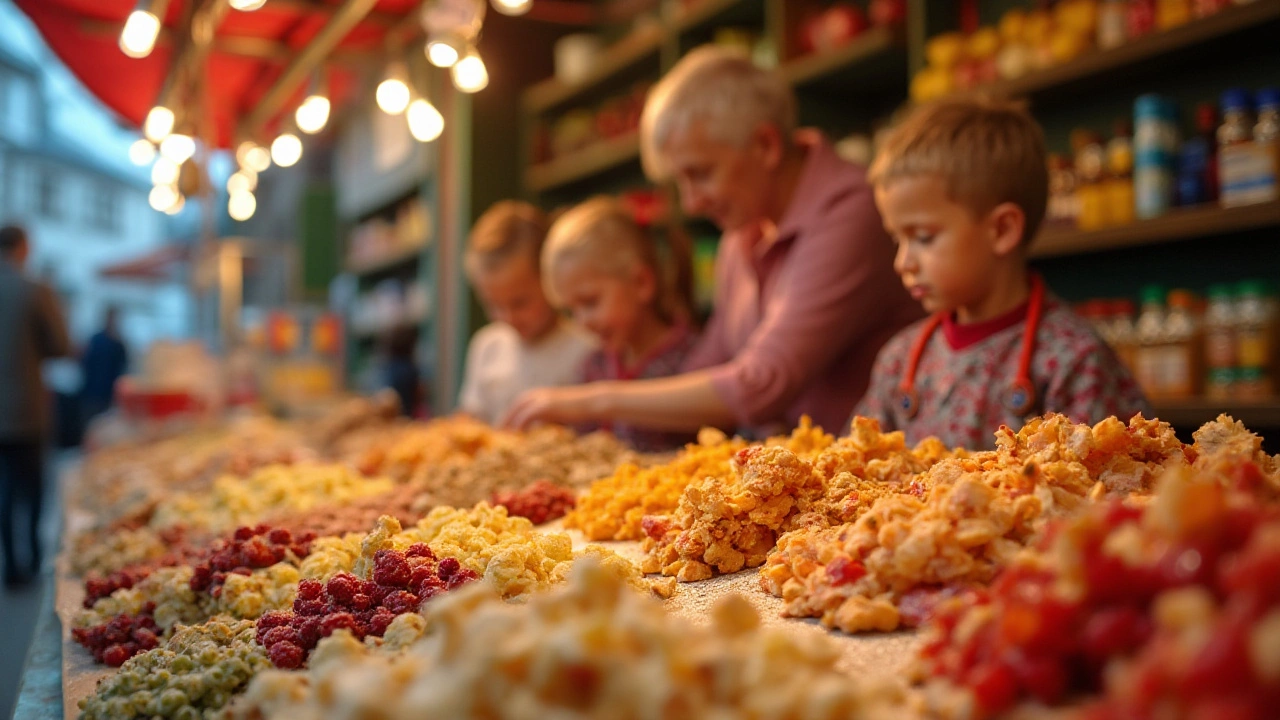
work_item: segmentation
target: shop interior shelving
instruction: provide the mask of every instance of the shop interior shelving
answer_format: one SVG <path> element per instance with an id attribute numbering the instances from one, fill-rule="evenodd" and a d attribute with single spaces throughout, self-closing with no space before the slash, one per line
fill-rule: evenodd
<path id="1" fill-rule="evenodd" d="M 833 52 L 803 56 L 796 46 L 800 21 L 827 3 L 822 0 L 695 0 L 667 20 L 610 47 L 586 81 L 570 87 L 549 79 L 524 91 L 525 138 L 575 103 L 589 105 L 635 81 L 638 71 L 654 81 L 686 51 L 710 38 L 714 26 L 745 28 L 774 43 L 778 72 L 798 91 L 802 123 L 819 126 L 835 138 L 852 131 L 870 133 L 906 103 L 909 78 L 924 62 L 923 46 L 931 36 L 958 27 L 958 4 L 949 0 L 908 0 L 908 22 L 904 28 L 873 28 Z M 1133 98 L 1144 92 L 1162 92 L 1185 104 L 1214 100 L 1226 87 L 1276 84 L 1280 69 L 1280 0 L 1258 0 L 1226 8 L 1214 15 L 1141 37 L 1109 50 L 1094 50 L 1059 65 L 976 88 L 973 92 L 1028 100 L 1033 113 L 1045 126 L 1051 149 L 1067 151 L 1067 133 L 1078 124 L 1104 132 L 1116 117 L 1131 112 Z M 1090 292 L 1136 294 L 1141 285 L 1181 275 L 1168 267 L 1189 257 L 1221 255 L 1226 242 L 1258 261 L 1243 265 L 1251 274 L 1280 275 L 1280 254 L 1273 251 L 1280 234 L 1280 202 L 1233 208 L 1210 206 L 1178 209 L 1158 218 L 1089 231 L 1046 227 L 1031 250 L 1037 266 L 1054 283 L 1055 272 L 1098 276 L 1071 283 L 1083 300 Z M 604 141 L 542 164 L 532 164 L 532 142 L 527 142 L 524 187 L 527 196 L 551 209 L 598 192 L 612 192 L 644 185 L 636 138 L 630 135 Z M 1201 400 L 1159 404 L 1158 411 L 1182 427 L 1205 422 L 1224 409 L 1234 410 L 1238 418 L 1258 427 L 1280 428 L 1280 398 L 1243 402 Z M 1032 7 L 1030 0 L 977 0 L 982 23 L 990 26 L 1010 7 Z M 1225 276 L 1222 264 L 1207 263 L 1221 272 L 1204 271 L 1203 284 L 1242 279 Z M 691 227 L 675 210 L 671 224 Z M 1129 285 L 1119 285 L 1118 277 L 1129 278 Z"/>

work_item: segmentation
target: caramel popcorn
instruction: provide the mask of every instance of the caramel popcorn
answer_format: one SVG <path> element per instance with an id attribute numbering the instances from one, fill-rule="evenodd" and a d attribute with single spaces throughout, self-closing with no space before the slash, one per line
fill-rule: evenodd
<path id="1" fill-rule="evenodd" d="M 857 519 L 877 498 L 904 493 L 923 494 L 926 484 L 916 477 L 938 460 L 951 454 L 933 438 L 912 449 L 906 447 L 902 432 L 883 434 L 875 420 L 858 418 L 848 438 L 807 444 L 801 439 L 813 434 L 807 426 L 800 429 L 788 445 L 799 449 L 798 453 L 778 444 L 747 448 L 736 454 L 727 477 L 710 477 L 688 484 L 673 516 L 644 518 L 646 562 L 644 569 L 692 582 L 762 564 L 781 533 L 802 527 L 820 528 Z"/>
<path id="2" fill-rule="evenodd" d="M 1154 479 L 1166 468 L 1185 466 L 1187 456 L 1168 425 L 1135 417 L 1127 426 L 1112 417 L 1093 426 L 1073 424 L 1060 415 L 1032 420 L 1017 433 L 1003 427 L 997 434 L 997 450 L 940 461 L 914 482 L 929 491 L 922 499 L 905 492 L 880 497 L 857 521 L 837 528 L 801 529 L 781 538 L 760 577 L 765 590 L 786 600 L 786 613 L 794 617 L 819 617 L 825 625 L 849 632 L 893 629 L 901 623 L 916 624 L 939 588 L 988 583 L 1036 535 L 1048 518 L 1067 514 L 1096 496 L 1149 493 Z M 893 617 L 905 609 L 908 617 Z"/>
<path id="3" fill-rule="evenodd" d="M 710 626 L 695 625 L 665 613 L 660 604 L 629 590 L 621 579 L 592 561 L 577 563 L 567 584 L 551 592 L 534 594 L 525 605 L 505 604 L 482 586 L 471 586 L 433 601 L 425 608 L 426 634 L 401 654 L 374 652 L 342 632 L 321 642 L 305 673 L 263 672 L 228 710 L 232 718 L 309 720 L 378 717 L 388 720 L 423 717 L 476 718 L 556 717 L 590 719 L 691 718 L 805 720 L 823 718 L 847 720 L 904 717 L 901 696 L 891 689 L 869 692 L 834 669 L 837 652 L 826 638 L 762 629 L 754 610 L 738 595 L 725 599 L 713 610 Z"/>

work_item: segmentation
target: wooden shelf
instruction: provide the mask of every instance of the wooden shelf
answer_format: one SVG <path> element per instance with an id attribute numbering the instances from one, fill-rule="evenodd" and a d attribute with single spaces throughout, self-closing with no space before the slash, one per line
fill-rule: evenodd
<path id="1" fill-rule="evenodd" d="M 632 133 L 615 138 L 596 142 L 586 148 L 554 160 L 527 168 L 525 172 L 524 185 L 535 192 L 543 192 L 576 182 L 621 165 L 635 161 L 639 158 L 639 140 L 637 134 Z"/>
<path id="2" fill-rule="evenodd" d="M 1181 26 L 1147 35 L 1115 48 L 1090 52 L 1069 62 L 1016 78 L 982 85 L 966 93 L 1007 97 L 1033 95 L 1071 85 L 1115 83 L 1114 71 L 1177 53 L 1211 41 L 1280 20 L 1280 2 L 1259 0 L 1250 4 L 1227 8 L 1209 17 L 1193 20 Z"/>
<path id="3" fill-rule="evenodd" d="M 408 247 L 398 250 L 383 257 L 356 263 L 347 263 L 346 272 L 359 276 L 367 276 L 389 271 L 419 260 L 426 243 Z"/>
<path id="4" fill-rule="evenodd" d="M 1031 246 L 1031 257 L 1036 258 L 1048 258 L 1155 244 L 1184 239 L 1206 237 L 1268 227 L 1280 227 L 1280 201 L 1232 208 L 1222 208 L 1215 205 L 1172 210 L 1167 214 L 1156 219 L 1138 221 L 1132 224 L 1089 231 L 1045 229 Z"/>
<path id="5" fill-rule="evenodd" d="M 710 22 L 719 15 L 744 2 L 744 0 L 701 0 L 678 13 L 673 23 L 675 31 L 679 33 L 687 32 Z"/>
<path id="6" fill-rule="evenodd" d="M 633 32 L 604 50 L 589 75 L 576 83 L 567 83 L 555 78 L 548 79 L 530 87 L 523 94 L 523 105 L 526 112 L 533 114 L 540 114 L 566 103 L 584 93 L 605 83 L 618 73 L 652 56 L 656 56 L 665 38 L 664 27 L 655 25 Z"/>
<path id="7" fill-rule="evenodd" d="M 1213 400 L 1201 398 L 1176 401 L 1152 402 L 1156 417 L 1178 427 L 1198 428 L 1202 424 L 1212 421 L 1220 414 L 1224 413 L 1243 423 L 1251 429 L 1260 428 L 1280 428 L 1280 396 L 1253 400 Z"/>
<path id="8" fill-rule="evenodd" d="M 876 27 L 868 30 L 843 47 L 826 53 L 814 53 L 782 64 L 779 68 L 780 75 L 794 87 L 798 88 L 847 71 L 868 61 L 901 50 L 903 72 L 905 73 L 906 59 L 901 30 L 896 28 Z M 868 65 L 868 75 L 874 70 Z"/>

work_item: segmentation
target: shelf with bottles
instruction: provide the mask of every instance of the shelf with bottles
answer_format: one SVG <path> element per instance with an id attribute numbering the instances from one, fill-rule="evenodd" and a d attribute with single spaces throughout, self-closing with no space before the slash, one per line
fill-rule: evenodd
<path id="1" fill-rule="evenodd" d="M 430 241 L 432 233 L 432 220 L 428 206 L 416 192 L 392 203 L 357 223 L 349 234 L 345 266 L 348 273 L 365 278 L 393 272 L 416 263 Z"/>
<path id="2" fill-rule="evenodd" d="M 1129 299 L 1093 300 L 1081 304 L 1078 309 L 1133 373 L 1154 406 L 1268 406 L 1277 393 L 1277 380 L 1280 376 L 1280 306 L 1274 285 L 1264 280 L 1247 280 L 1239 282 L 1214 284 L 1207 289 L 1204 298 L 1186 288 L 1167 291 L 1161 286 L 1147 286 L 1142 293 L 1140 306 Z"/>
<path id="3" fill-rule="evenodd" d="M 1248 400 L 1232 400 L 1226 401 L 1201 397 L 1182 400 L 1158 401 L 1153 403 L 1153 409 L 1156 417 L 1179 428 L 1197 428 L 1224 413 L 1252 429 L 1280 428 L 1280 396 L 1267 396 Z"/>
<path id="4" fill-rule="evenodd" d="M 1193 129 L 1182 127 L 1180 110 L 1170 99 L 1153 93 L 1138 97 L 1134 103 L 1133 120 L 1119 120 L 1112 137 L 1104 142 L 1100 134 L 1083 127 L 1071 132 L 1072 155 L 1050 154 L 1050 192 L 1044 232 L 1032 250 L 1036 257 L 1048 257 L 1280 226 L 1280 90 L 1269 88 L 1252 93 L 1238 88 L 1222 93 L 1221 106 L 1204 102 L 1195 107 Z"/>
<path id="5" fill-rule="evenodd" d="M 1220 52 L 1222 42 L 1246 36 L 1266 44 L 1280 26 L 1280 3 L 1257 0 L 1185 0 L 1177 3 L 1154 0 L 1061 0 L 1051 10 L 1014 8 L 1006 13 L 995 26 L 977 27 L 976 18 L 968 18 L 961 30 L 930 37 L 924 49 L 926 65 L 911 78 L 911 99 L 920 102 L 955 93 L 977 92 L 1002 97 L 1038 96 L 1066 88 L 1082 89 L 1114 85 L 1117 73 L 1143 68 L 1159 73 L 1171 57 L 1185 62 L 1195 54 Z"/>

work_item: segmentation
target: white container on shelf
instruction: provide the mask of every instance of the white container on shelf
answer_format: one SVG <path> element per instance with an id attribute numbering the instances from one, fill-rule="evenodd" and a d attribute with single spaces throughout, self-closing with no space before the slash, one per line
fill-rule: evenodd
<path id="1" fill-rule="evenodd" d="M 587 77 L 596 64 L 603 50 L 603 44 L 598 35 L 580 33 L 565 36 L 555 43 L 554 52 L 555 76 L 560 81 L 569 84 L 578 83 Z"/>

